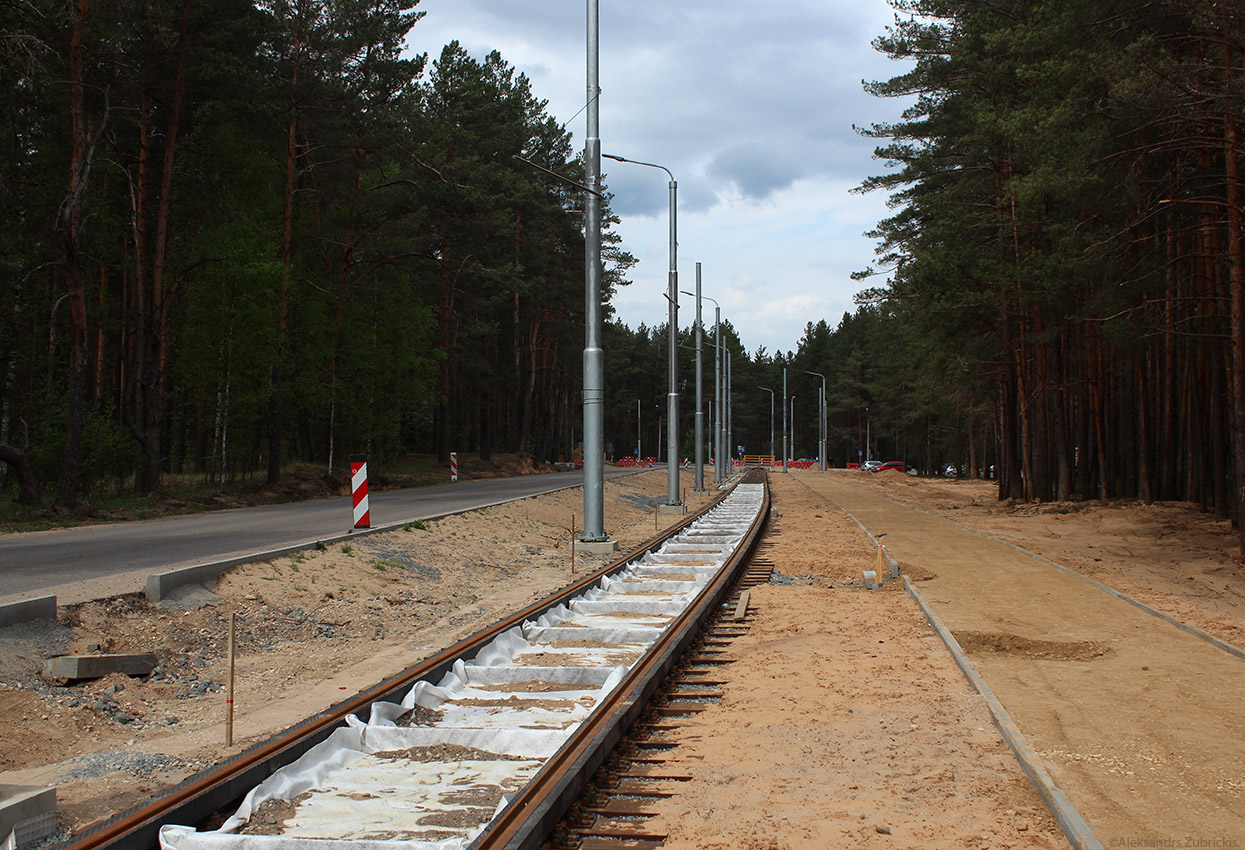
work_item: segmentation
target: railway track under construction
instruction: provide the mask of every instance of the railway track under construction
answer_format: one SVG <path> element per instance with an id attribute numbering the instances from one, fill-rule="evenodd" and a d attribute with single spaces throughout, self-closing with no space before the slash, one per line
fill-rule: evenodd
<path id="1" fill-rule="evenodd" d="M 651 781 L 661 779 L 660 738 L 673 716 L 699 711 L 717 696 L 713 671 L 721 645 L 743 629 L 749 566 L 770 512 L 765 472 L 749 471 L 710 506 L 631 553 L 551 596 L 151 800 L 73 838 L 61 850 L 429 850 L 560 847 L 654 848 L 663 838 L 643 831 L 644 801 L 667 794 Z"/>

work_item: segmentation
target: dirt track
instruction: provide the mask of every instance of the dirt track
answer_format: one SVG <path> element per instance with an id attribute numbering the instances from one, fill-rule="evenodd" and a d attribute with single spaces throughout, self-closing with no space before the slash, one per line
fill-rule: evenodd
<path id="1" fill-rule="evenodd" d="M 860 570 L 872 566 L 877 551 L 849 518 L 789 476 L 771 475 L 774 505 L 779 515 L 767 531 L 762 553 L 782 573 L 773 584 L 752 588 L 751 627 L 725 650 L 730 662 L 714 672 L 724 681 L 722 702 L 696 715 L 678 732 L 667 768 L 692 777 L 659 805 L 655 829 L 669 833 L 669 850 L 822 850 L 826 848 L 883 848 L 1053 850 L 1070 846 L 991 722 L 985 699 L 973 690 L 908 594 L 865 591 L 859 582 Z"/>
<path id="2" fill-rule="evenodd" d="M 1245 661 L 1036 558 L 942 518 L 916 510 L 859 486 L 861 473 L 798 474 L 794 476 L 847 511 L 872 532 L 885 532 L 888 551 L 899 561 L 933 575 L 919 585 L 1045 762 L 1050 772 L 1106 846 L 1126 846 L 1127 841 L 1173 841 L 1172 846 L 1236 846 L 1245 841 L 1245 770 Z"/>

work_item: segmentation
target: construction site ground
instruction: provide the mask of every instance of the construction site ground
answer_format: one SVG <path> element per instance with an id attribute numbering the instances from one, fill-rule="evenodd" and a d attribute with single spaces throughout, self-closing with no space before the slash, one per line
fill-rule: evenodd
<path id="1" fill-rule="evenodd" d="M 758 623 L 740 645 L 739 684 L 696 722 L 710 724 L 686 757 L 711 771 L 670 804 L 672 846 L 771 848 L 820 847 L 832 836 L 843 846 L 1061 847 L 1064 841 L 992 725 L 987 712 L 899 582 L 868 593 L 859 575 L 874 565 L 876 551 L 844 510 L 877 533 L 936 608 L 1104 844 L 1121 839 L 1236 845 L 1245 840 L 1242 660 L 966 525 L 1042 555 L 1238 646 L 1245 642 L 1245 587 L 1229 527 L 1185 505 L 1095 504 L 1016 506 L 998 503 L 992 484 L 879 473 L 813 471 L 771 476 L 779 515 L 769 553 L 782 575 L 755 593 Z M 138 592 L 63 608 L 59 621 L 0 629 L 0 784 L 56 785 L 65 832 L 77 831 L 319 711 L 573 580 L 568 545 L 572 512 L 582 515 L 582 491 L 570 490 L 231 570 L 212 589 L 220 601 L 183 610 L 151 604 Z M 606 529 L 627 548 L 679 517 L 653 511 L 666 494 L 666 472 L 658 470 L 606 483 Z M 84 684 L 47 682 L 38 675 L 46 656 L 90 651 L 155 652 L 161 664 L 147 681 L 115 675 Z M 230 613 L 240 619 L 234 747 L 223 746 L 226 633 Z M 703 502 L 686 471 L 682 482 L 693 510 Z M 575 576 L 605 561 L 578 555 Z"/>

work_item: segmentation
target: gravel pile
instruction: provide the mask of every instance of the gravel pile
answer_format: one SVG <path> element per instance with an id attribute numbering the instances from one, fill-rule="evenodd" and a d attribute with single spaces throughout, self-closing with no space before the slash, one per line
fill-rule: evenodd
<path id="1" fill-rule="evenodd" d="M 67 654 L 69 645 L 75 637 L 73 630 L 52 619 L 41 619 L 13 625 L 0 630 L 0 682 L 15 688 L 34 689 L 45 688 L 47 683 L 40 678 L 44 659 Z"/>
<path id="2" fill-rule="evenodd" d="M 780 586 L 803 586 L 812 585 L 816 580 L 825 576 L 810 574 L 803 574 L 788 576 L 775 569 L 771 574 L 769 584 Z"/>
<path id="3" fill-rule="evenodd" d="M 154 753 L 110 751 L 90 754 L 71 760 L 69 770 L 60 778 L 59 782 L 98 778 L 114 773 L 124 773 L 144 781 L 156 774 L 184 770 L 194 765 L 178 757 L 160 753 Z"/>
<path id="4" fill-rule="evenodd" d="M 377 541 L 369 540 L 358 544 L 361 554 L 366 558 L 385 566 L 395 564 L 421 577 L 440 581 L 441 575 L 438 570 L 419 563 L 412 559 L 409 552 L 400 546 L 392 545 Z"/>
<path id="5" fill-rule="evenodd" d="M 627 503 L 636 508 L 647 510 L 664 503 L 666 496 L 649 496 L 642 493 L 627 493 L 620 496 L 620 500 Z"/>

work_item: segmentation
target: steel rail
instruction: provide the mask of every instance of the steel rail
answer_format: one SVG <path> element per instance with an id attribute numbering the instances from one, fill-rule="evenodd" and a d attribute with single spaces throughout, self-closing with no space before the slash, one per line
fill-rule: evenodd
<path id="1" fill-rule="evenodd" d="M 254 786 L 325 739 L 350 715 L 368 708 L 372 703 L 393 698 L 421 679 L 435 679 L 449 671 L 455 660 L 485 646 L 499 635 L 583 592 L 607 573 L 612 572 L 685 529 L 721 503 L 732 490 L 725 490 L 706 506 L 605 565 L 514 614 L 300 723 L 216 766 L 190 778 L 153 799 L 92 826 L 49 850 L 151 850 L 158 846 L 158 829 L 168 823 L 199 824 L 224 806 L 243 797 Z"/>
<path id="2" fill-rule="evenodd" d="M 555 753 L 517 796 L 489 824 L 484 831 L 470 846 L 471 850 L 535 850 L 546 843 L 570 805 L 583 794 L 593 774 L 639 716 L 681 656 L 695 640 L 707 619 L 723 602 L 742 567 L 748 563 L 760 541 L 769 516 L 770 497 L 767 485 L 761 508 L 738 548 L 720 571 L 636 664 L 609 697 L 586 719 L 580 729 Z"/>

